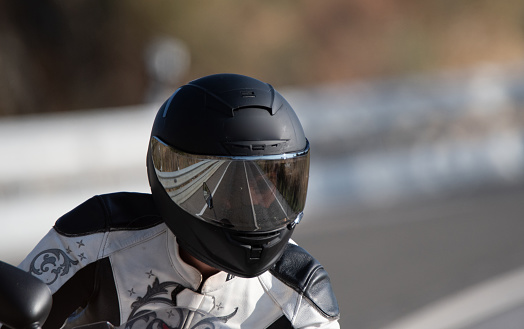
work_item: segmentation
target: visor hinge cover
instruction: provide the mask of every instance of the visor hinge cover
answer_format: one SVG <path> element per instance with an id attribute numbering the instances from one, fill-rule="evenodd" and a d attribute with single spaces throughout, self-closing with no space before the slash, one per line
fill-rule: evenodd
<path id="1" fill-rule="evenodd" d="M 253 246 L 251 247 L 250 256 L 250 260 L 257 260 L 261 258 L 262 250 L 264 249 L 261 247 L 257 247 Z"/>

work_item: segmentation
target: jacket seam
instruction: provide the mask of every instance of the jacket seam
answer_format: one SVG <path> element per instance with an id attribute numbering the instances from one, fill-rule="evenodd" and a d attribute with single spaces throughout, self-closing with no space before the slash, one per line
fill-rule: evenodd
<path id="1" fill-rule="evenodd" d="M 282 306 L 278 301 L 273 295 L 270 290 L 264 283 L 262 279 L 262 276 L 258 276 L 258 280 L 264 291 L 269 296 L 272 301 L 280 310 L 282 315 L 280 316 L 284 316 L 292 325 L 293 321 L 289 319 L 286 315 Z M 295 306 L 294 313 L 296 313 L 298 309 L 296 304 Z M 279 317 L 274 320 L 272 324 L 280 319 L 280 317 Z M 291 317 L 294 318 L 296 314 L 292 314 Z M 271 276 L 276 278 L 275 276 L 268 272 Z M 281 282 L 283 281 L 281 280 L 277 280 Z"/>
<path id="2" fill-rule="evenodd" d="M 139 244 L 144 243 L 161 235 L 166 233 L 166 227 L 154 232 L 149 232 L 139 238 L 133 237 L 129 237 L 126 239 L 122 239 L 125 243 L 122 244 L 120 248 L 107 252 L 107 244 L 105 245 L 103 257 L 107 257 L 113 254 L 126 250 L 135 246 Z M 112 232 L 108 232 L 107 242 L 108 244 L 111 239 L 109 235 Z"/>

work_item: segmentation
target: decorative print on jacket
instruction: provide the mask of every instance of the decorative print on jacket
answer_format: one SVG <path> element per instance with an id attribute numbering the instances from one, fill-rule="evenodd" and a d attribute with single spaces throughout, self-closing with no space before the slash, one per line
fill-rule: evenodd
<path id="1" fill-rule="evenodd" d="M 209 314 L 206 314 L 184 308 L 172 307 L 161 310 L 147 312 L 128 321 L 125 325 L 125 329 L 180 329 L 184 328 L 193 329 L 212 329 L 229 328 L 222 319 L 210 316 Z"/>
<path id="2" fill-rule="evenodd" d="M 210 329 L 227 328 L 224 324 L 237 313 L 238 308 L 235 308 L 234 312 L 226 316 L 216 317 L 196 311 L 192 311 L 186 308 L 177 307 L 176 302 L 176 296 L 182 291 L 187 288 L 180 284 L 172 281 L 160 282 L 156 276 L 152 285 L 148 285 L 146 293 L 143 297 L 137 297 L 136 301 L 130 305 L 132 309 L 125 326 L 126 329 L 132 329 L 136 324 L 136 328 L 157 329 L 176 329 L 180 328 L 203 329 Z M 132 287 L 129 291 L 130 295 L 135 293 Z M 165 308 L 158 308 L 158 304 L 164 304 Z M 156 306 L 154 311 L 150 308 L 154 305 Z M 153 275 L 152 272 L 148 272 L 147 275 Z"/>
<path id="3" fill-rule="evenodd" d="M 64 276 L 68 274 L 72 265 L 78 265 L 79 262 L 70 258 L 65 251 L 58 249 L 49 249 L 39 253 L 32 261 L 30 265 L 29 272 L 36 276 L 48 285 L 52 284 L 57 280 L 59 276 Z"/>
<path id="4" fill-rule="evenodd" d="M 168 288 L 174 287 L 173 291 L 185 289 L 179 283 L 168 281 L 160 283 L 158 278 L 156 276 L 152 285 L 148 285 L 146 293 L 143 297 L 137 297 L 136 301 L 133 303 L 131 305 L 132 310 L 127 321 L 140 315 L 151 312 L 151 310 L 145 309 L 147 305 L 160 304 L 164 304 L 168 306 L 176 306 L 172 299 L 173 298 L 162 297 L 161 295 L 168 295 Z M 132 295 L 135 294 L 134 290 L 132 287 L 128 292 Z"/>

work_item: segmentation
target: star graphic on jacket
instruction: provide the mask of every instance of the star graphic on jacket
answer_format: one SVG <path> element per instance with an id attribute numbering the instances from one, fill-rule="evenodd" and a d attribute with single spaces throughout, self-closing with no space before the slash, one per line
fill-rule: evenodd
<path id="1" fill-rule="evenodd" d="M 66 251 L 68 254 L 72 253 L 72 251 L 69 246 L 67 246 Z"/>
<path id="2" fill-rule="evenodd" d="M 170 310 L 167 312 L 168 318 L 171 318 L 173 315 L 174 317 L 173 310 Z"/>
<path id="3" fill-rule="evenodd" d="M 128 289 L 129 295 L 130 296 L 134 295 L 132 294 L 136 294 L 136 293 L 132 287 L 129 291 Z"/>
<path id="4" fill-rule="evenodd" d="M 152 278 L 150 277 L 155 276 L 152 271 L 151 269 L 150 271 L 145 273 L 147 276 L 148 274 L 148 278 Z"/>
<path id="5" fill-rule="evenodd" d="M 78 244 L 78 248 L 82 248 L 80 247 L 84 246 L 86 245 L 83 243 L 83 240 L 78 241 L 76 243 Z"/>
<path id="6" fill-rule="evenodd" d="M 84 260 L 88 258 L 83 254 L 85 253 L 82 253 L 77 256 L 81 259 L 79 260 Z"/>

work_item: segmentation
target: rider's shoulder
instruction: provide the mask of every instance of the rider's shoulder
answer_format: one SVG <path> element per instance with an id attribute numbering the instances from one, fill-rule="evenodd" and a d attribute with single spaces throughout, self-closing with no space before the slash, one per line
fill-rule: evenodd
<path id="1" fill-rule="evenodd" d="M 55 230 L 64 235 L 84 235 L 102 232 L 118 230 L 137 230 L 151 227 L 160 224 L 162 220 L 150 194 L 140 193 L 119 192 L 94 196 L 78 206 L 58 219 L 54 226 Z"/>
<path id="2" fill-rule="evenodd" d="M 284 283 L 306 298 L 320 311 L 326 316 L 332 318 L 337 318 L 339 315 L 339 307 L 333 291 L 328 273 L 320 263 L 303 248 L 293 243 L 288 244 L 282 256 L 279 260 L 270 270 L 271 274 Z"/>

